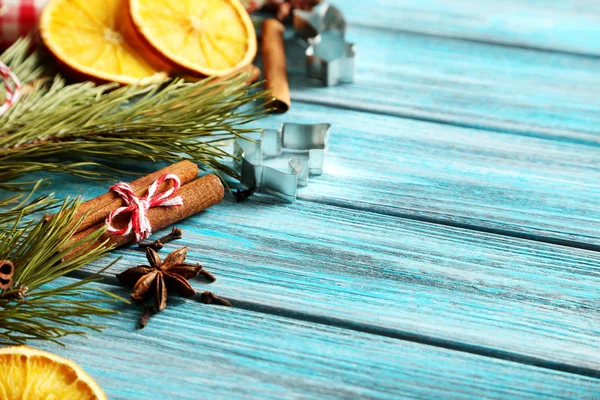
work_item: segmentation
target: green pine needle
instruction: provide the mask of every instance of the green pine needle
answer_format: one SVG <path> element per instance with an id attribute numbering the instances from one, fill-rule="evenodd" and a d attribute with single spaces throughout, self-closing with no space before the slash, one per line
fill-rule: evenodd
<path id="1" fill-rule="evenodd" d="M 33 172 L 64 172 L 90 179 L 106 178 L 113 170 L 109 165 L 114 161 L 157 161 L 176 162 L 187 158 L 220 175 L 238 176 L 226 163 L 234 157 L 225 150 L 223 144 L 256 131 L 241 126 L 267 115 L 264 103 L 266 92 L 256 91 L 257 85 L 246 85 L 247 74 L 219 82 L 209 79 L 193 84 L 179 80 L 142 87 L 93 84 L 89 82 L 70 84 L 52 70 L 43 51 L 31 48 L 31 39 L 20 40 L 0 56 L 1 60 L 13 70 L 25 86 L 22 98 L 0 117 L 0 189 L 21 190 L 28 184 L 38 187 L 45 182 L 18 182 L 12 181 Z M 57 341 L 68 334 L 84 334 L 87 329 L 99 329 L 96 325 L 87 321 L 90 317 L 114 313 L 101 304 L 115 299 L 109 292 L 99 300 L 82 299 L 80 295 L 87 291 L 97 291 L 88 285 L 96 276 L 57 287 L 54 281 L 102 257 L 108 250 L 94 244 L 102 232 L 98 231 L 77 243 L 69 241 L 81 221 L 74 216 L 78 201 L 66 200 L 61 204 L 51 197 L 34 197 L 33 192 L 27 196 L 17 195 L 0 200 L 0 260 L 10 260 L 16 267 L 13 287 L 0 292 L 0 343 L 21 343 L 33 339 Z M 58 208 L 54 218 L 35 222 L 31 216 Z M 86 248 L 75 257 L 64 261 L 65 256 L 80 246 Z M 4 87 L 0 84 L 0 103 L 4 101 Z"/>
<path id="2" fill-rule="evenodd" d="M 75 212 L 78 204 L 77 200 L 65 200 L 62 204 L 49 197 L 39 197 L 33 200 L 32 195 L 12 198 L 0 202 L 0 260 L 9 260 L 16 266 L 12 287 L 0 292 L 0 342 L 13 344 L 35 339 L 57 341 L 68 334 L 84 334 L 86 329 L 98 330 L 100 327 L 87 321 L 90 317 L 115 313 L 102 305 L 114 300 L 115 296 L 94 300 L 77 298 L 84 292 L 100 291 L 89 287 L 88 283 L 97 280 L 97 275 L 60 286 L 49 287 L 49 283 L 98 259 L 106 254 L 108 250 L 94 243 L 102 232 L 98 232 L 79 242 L 73 243 L 70 238 L 81 222 L 81 218 L 76 219 Z M 49 220 L 43 219 L 36 223 L 26 216 L 59 207 L 57 213 Z M 63 262 L 64 257 L 80 245 L 87 249 L 78 256 Z"/>
<path id="3" fill-rule="evenodd" d="M 208 79 L 194 83 L 174 80 L 166 84 L 157 84 L 141 87 L 110 84 L 97 86 L 89 82 L 69 84 L 59 75 L 51 76 L 45 73 L 40 49 L 28 54 L 29 39 L 22 39 L 0 56 L 27 84 L 24 96 L 0 118 L 0 188 L 15 189 L 15 184 L 8 182 L 25 174 L 38 171 L 65 172 L 88 178 L 105 176 L 109 170 L 105 168 L 99 172 L 92 167 L 105 167 L 115 160 L 167 161 L 172 162 L 189 159 L 216 173 L 237 177 L 237 173 L 231 169 L 226 162 L 233 156 L 223 149 L 223 144 L 257 130 L 240 127 L 267 115 L 264 106 L 265 92 L 256 91 L 256 85 L 248 85 L 244 82 L 249 75 L 244 74 L 219 82 Z"/>

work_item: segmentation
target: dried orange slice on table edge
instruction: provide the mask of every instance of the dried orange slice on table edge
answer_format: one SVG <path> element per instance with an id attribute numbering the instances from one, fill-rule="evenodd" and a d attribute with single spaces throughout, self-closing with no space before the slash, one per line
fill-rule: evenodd
<path id="1" fill-rule="evenodd" d="M 180 73 L 207 76 L 227 76 L 250 65 L 257 53 L 257 41 L 255 29 L 249 15 L 238 0 L 207 0 L 203 1 L 187 0 L 129 0 L 129 9 L 131 20 L 137 31 L 148 47 L 148 53 L 157 53 L 169 60 Z"/>
<path id="2" fill-rule="evenodd" d="M 123 84 L 146 84 L 162 80 L 168 76 L 164 72 L 164 65 L 153 64 L 141 54 L 135 44 L 126 40 L 122 31 L 122 20 L 127 14 L 127 0 L 51 0 L 44 9 L 40 21 L 40 32 L 44 43 L 68 72 L 76 77 L 104 82 L 117 82 Z"/>
<path id="3" fill-rule="evenodd" d="M 50 353 L 25 346 L 0 348 L 0 399 L 18 399 L 29 400 L 54 398 L 64 400 L 106 400 L 105 394 L 89 375 L 74 362 Z"/>

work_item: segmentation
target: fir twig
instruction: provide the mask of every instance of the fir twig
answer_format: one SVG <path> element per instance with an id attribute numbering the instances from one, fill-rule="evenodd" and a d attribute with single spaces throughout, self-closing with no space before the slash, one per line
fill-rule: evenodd
<path id="1" fill-rule="evenodd" d="M 100 327 L 85 321 L 92 316 L 112 314 L 116 311 L 102 307 L 110 298 L 81 300 L 75 297 L 84 292 L 99 291 L 89 287 L 88 283 L 97 280 L 96 276 L 57 286 L 55 280 L 105 255 L 107 250 L 94 244 L 99 232 L 77 243 L 71 243 L 70 238 L 82 219 L 75 220 L 76 200 L 65 200 L 54 217 L 47 221 L 43 219 L 36 223 L 31 220 L 25 220 L 26 216 L 57 205 L 56 200 L 48 197 L 39 197 L 31 201 L 23 197 L 14 196 L 0 203 L 0 258 L 11 261 L 15 267 L 13 285 L 0 293 L 0 342 L 9 343 L 22 343 L 28 340 L 35 339 L 56 341 L 68 334 L 84 334 L 86 329 L 99 329 Z M 71 260 L 63 261 L 63 257 L 79 245 L 87 246 L 86 251 Z"/>
<path id="2" fill-rule="evenodd" d="M 41 80 L 51 72 L 46 64 L 43 63 L 48 59 L 41 50 L 30 52 L 32 44 L 31 38 L 21 38 L 1 55 L 0 58 L 4 63 L 10 66 L 13 71 L 19 78 L 23 84 L 29 84 L 37 80 Z M 0 100 L 4 101 L 4 86 L 2 85 L 0 92 Z"/>
<path id="3" fill-rule="evenodd" d="M 194 84 L 178 80 L 162 85 L 117 87 L 111 84 L 97 86 L 91 83 L 69 84 L 44 63 L 45 57 L 42 51 L 35 49 L 30 53 L 31 41 L 23 38 L 0 56 L 26 85 L 19 101 L 0 117 L 0 189 L 21 190 L 25 182 L 10 182 L 26 174 L 39 171 L 68 173 L 91 179 L 106 177 L 111 170 L 109 165 L 112 160 L 173 162 L 188 158 L 219 174 L 237 175 L 225 161 L 234 157 L 221 146 L 231 140 L 255 131 L 240 127 L 266 115 L 263 104 L 265 92 L 256 92 L 257 85 L 245 85 L 245 75 L 218 82 L 208 79 Z M 56 286 L 57 279 L 103 256 L 108 251 L 93 244 L 100 235 L 100 231 L 76 243 L 70 243 L 70 238 L 82 220 L 75 221 L 76 200 L 65 200 L 53 219 L 35 222 L 28 216 L 57 206 L 56 200 L 48 197 L 17 196 L 0 200 L 0 260 L 10 260 L 15 268 L 12 287 L 0 292 L 0 342 L 21 343 L 29 339 L 58 340 L 68 334 L 83 334 L 86 329 L 99 329 L 96 325 L 86 322 L 89 317 L 114 312 L 100 306 L 105 300 L 78 299 L 82 292 L 94 290 L 87 284 L 96 277 Z M 80 246 L 88 247 L 74 258 L 64 261 L 64 256 Z M 0 102 L 5 92 L 0 86 Z M 32 183 L 38 186 L 44 182 Z"/>
<path id="4" fill-rule="evenodd" d="M 241 126 L 264 116 L 264 92 L 256 91 L 256 85 L 248 85 L 244 82 L 247 76 L 243 75 L 218 82 L 208 79 L 195 83 L 175 80 L 167 84 L 156 84 L 144 87 L 132 86 L 118 87 L 113 84 L 97 86 L 91 83 L 67 84 L 60 75 L 46 81 L 43 68 L 37 64 L 43 59 L 38 50 L 27 56 L 27 40 L 21 40 L 0 57 L 29 83 L 26 93 L 9 111 L 0 117 L 0 187 L 14 190 L 15 184 L 6 183 L 26 173 L 38 171 L 66 172 L 88 178 L 103 176 L 89 168 L 103 165 L 111 160 L 176 161 L 190 159 L 215 172 L 237 177 L 236 173 L 225 162 L 233 157 L 221 146 L 232 139 L 255 131 Z"/>

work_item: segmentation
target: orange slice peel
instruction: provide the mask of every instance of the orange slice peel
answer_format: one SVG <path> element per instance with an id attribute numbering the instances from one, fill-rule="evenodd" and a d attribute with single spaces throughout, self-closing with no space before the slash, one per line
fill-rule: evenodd
<path id="1" fill-rule="evenodd" d="M 180 73 L 207 76 L 227 76 L 251 64 L 256 54 L 257 48 L 256 32 L 249 15 L 238 0 L 208 0 L 204 1 L 186 0 L 129 0 L 129 13 L 136 30 L 150 48 L 148 52 L 157 53 L 169 60 Z"/>
<path id="2" fill-rule="evenodd" d="M 0 399 L 18 399 L 28 400 L 39 399 L 88 400 L 106 400 L 106 396 L 102 390 L 87 373 L 72 361 L 47 352 L 23 346 L 0 348 Z"/>
<path id="3" fill-rule="evenodd" d="M 127 12 L 127 0 L 51 0 L 43 10 L 40 20 L 40 31 L 43 42 L 63 66 L 73 75 L 101 82 L 117 82 L 123 84 L 144 84 L 156 82 L 165 79 L 167 75 L 146 59 L 134 45 L 125 39 L 121 31 L 121 20 Z"/>

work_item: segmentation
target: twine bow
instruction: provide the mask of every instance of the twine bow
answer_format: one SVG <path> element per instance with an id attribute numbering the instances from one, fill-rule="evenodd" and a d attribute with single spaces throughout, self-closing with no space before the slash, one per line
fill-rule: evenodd
<path id="1" fill-rule="evenodd" d="M 0 115 L 4 114 L 19 98 L 21 94 L 22 85 L 20 81 L 16 75 L 12 72 L 10 68 L 1 61 L 0 62 L 0 76 L 2 76 L 6 90 L 5 98 L 6 98 L 5 102 L 0 107 Z"/>
<path id="2" fill-rule="evenodd" d="M 137 197 L 129 184 L 121 182 L 112 186 L 110 190 L 116 192 L 124 201 L 126 206 L 118 208 L 110 213 L 106 220 L 107 228 L 108 232 L 118 235 L 127 235 L 133 230 L 137 242 L 147 238 L 152 232 L 152 227 L 147 216 L 148 210 L 153 207 L 182 206 L 183 202 L 182 196 L 177 196 L 170 199 L 168 198 L 177 191 L 181 185 L 180 179 L 175 174 L 163 174 L 150 186 L 146 195 L 142 198 Z M 112 219 L 123 213 L 131 213 L 131 217 L 127 226 L 121 229 L 115 228 L 112 224 Z M 162 193 L 155 193 L 159 185 L 168 180 L 173 181 L 173 187 Z"/>

